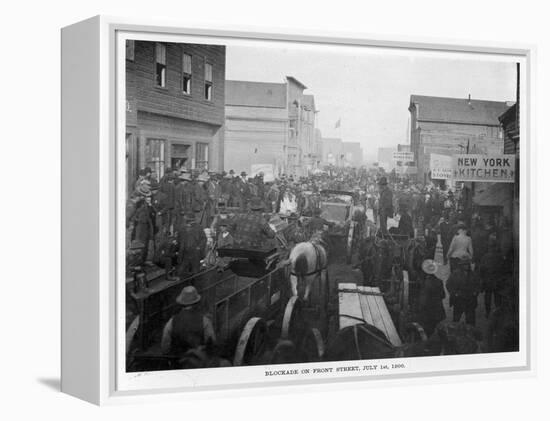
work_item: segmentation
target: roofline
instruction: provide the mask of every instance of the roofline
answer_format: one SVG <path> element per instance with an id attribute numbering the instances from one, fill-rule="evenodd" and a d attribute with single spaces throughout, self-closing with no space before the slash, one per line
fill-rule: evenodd
<path id="1" fill-rule="evenodd" d="M 465 121 L 445 120 L 439 120 L 429 119 L 417 118 L 416 121 L 419 122 L 440 123 L 444 123 L 457 124 L 475 126 L 493 126 L 497 127 L 501 126 L 499 122 L 491 123 L 483 123 L 477 122 L 477 123 Z"/>
<path id="2" fill-rule="evenodd" d="M 238 80 L 226 80 L 225 83 L 229 82 L 246 83 L 254 84 L 271 85 L 278 85 L 282 87 L 285 86 L 285 83 L 275 82 L 260 82 L 256 81 Z"/>
<path id="3" fill-rule="evenodd" d="M 298 85 L 303 89 L 307 89 L 307 86 L 306 86 L 295 78 L 296 77 L 290 76 L 286 76 L 287 82 L 288 80 L 292 81 Z"/>
<path id="4" fill-rule="evenodd" d="M 468 98 L 454 97 L 445 97 L 435 96 L 425 95 L 411 94 L 410 97 L 410 103 L 416 103 L 414 102 L 413 101 L 413 97 L 420 98 L 446 99 L 453 100 L 463 100 L 468 101 Z M 471 98 L 470 101 L 473 102 L 489 102 L 494 103 L 505 104 L 509 101 L 498 101 L 486 99 L 481 99 Z"/>

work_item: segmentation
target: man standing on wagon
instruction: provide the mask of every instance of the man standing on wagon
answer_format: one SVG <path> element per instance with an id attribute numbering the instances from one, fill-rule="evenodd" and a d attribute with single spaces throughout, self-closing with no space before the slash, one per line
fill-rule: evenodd
<path id="1" fill-rule="evenodd" d="M 378 212 L 380 221 L 380 229 L 383 234 L 387 234 L 387 219 L 393 217 L 393 195 L 392 191 L 388 186 L 387 178 L 383 175 L 378 182 L 380 195 Z"/>

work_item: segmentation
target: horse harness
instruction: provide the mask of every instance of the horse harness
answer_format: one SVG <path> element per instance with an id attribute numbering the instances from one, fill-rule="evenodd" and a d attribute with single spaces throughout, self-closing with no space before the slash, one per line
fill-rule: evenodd
<path id="1" fill-rule="evenodd" d="M 299 278 L 313 275 L 321 273 L 322 271 L 326 269 L 326 267 L 323 267 L 321 263 L 320 246 L 312 242 L 309 242 L 313 247 L 315 251 L 316 255 L 316 268 L 312 271 L 305 274 L 298 274 L 294 272 L 291 272 L 290 274 Z"/>

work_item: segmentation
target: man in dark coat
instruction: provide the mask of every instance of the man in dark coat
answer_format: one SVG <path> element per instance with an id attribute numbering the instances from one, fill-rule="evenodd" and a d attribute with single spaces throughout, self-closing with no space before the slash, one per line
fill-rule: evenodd
<path id="1" fill-rule="evenodd" d="M 442 301 L 446 296 L 442 281 L 435 276 L 438 268 L 436 263 L 432 260 L 425 260 L 422 264 L 422 269 L 424 273 L 424 280 L 421 289 L 419 299 L 419 320 L 427 335 L 430 336 L 434 331 L 437 324 L 446 318 L 446 315 Z"/>
<path id="2" fill-rule="evenodd" d="M 175 190 L 174 177 L 172 171 L 170 171 L 161 179 L 159 191 L 157 194 L 158 204 L 159 202 L 158 210 L 161 221 L 162 231 L 165 234 L 169 234 L 175 221 Z"/>
<path id="3" fill-rule="evenodd" d="M 182 355 L 189 350 L 207 344 L 213 345 L 216 341 L 215 333 L 212 322 L 200 305 L 201 297 L 194 286 L 185 286 L 175 302 L 181 306 L 181 310 L 177 313 L 169 320 L 164 329 L 161 341 L 161 349 L 164 354 Z"/>
<path id="4" fill-rule="evenodd" d="M 378 211 L 380 220 L 380 229 L 383 234 L 387 234 L 387 218 L 393 218 L 393 194 L 391 190 L 388 186 L 386 177 L 381 177 L 378 183 L 379 185 L 380 198 L 379 201 L 379 207 Z"/>
<path id="5" fill-rule="evenodd" d="M 459 322 L 463 314 L 465 313 L 466 323 L 475 326 L 476 320 L 476 316 L 477 298 L 480 291 L 480 284 L 479 279 L 475 273 L 471 271 L 470 259 L 465 257 L 458 262 L 458 266 L 456 270 L 452 272 L 447 282 L 447 289 L 450 295 L 450 305 L 453 306 L 453 322 Z"/>
<path id="6" fill-rule="evenodd" d="M 183 223 L 182 217 L 183 215 L 192 213 L 192 206 L 193 190 L 191 182 L 191 174 L 184 172 L 178 176 L 178 182 L 175 186 L 174 191 L 174 195 L 175 231 L 177 231 Z"/>
<path id="7" fill-rule="evenodd" d="M 141 259 L 141 263 L 144 263 L 148 260 L 150 243 L 153 240 L 157 230 L 156 223 L 156 211 L 152 204 L 152 199 L 150 194 L 148 194 L 136 210 L 134 217 L 135 222 L 134 227 L 135 233 L 134 238 L 137 242 L 142 243 L 144 246 L 143 254 Z"/>
<path id="8" fill-rule="evenodd" d="M 493 296 L 495 307 L 500 307 L 502 300 L 501 292 L 503 288 L 503 284 L 502 280 L 504 276 L 503 269 L 505 262 L 503 256 L 499 251 L 497 245 L 496 236 L 489 237 L 488 246 L 488 250 L 481 258 L 479 262 L 479 272 L 481 280 L 481 287 L 484 294 L 485 314 L 488 319 L 491 311 Z"/>
<path id="9" fill-rule="evenodd" d="M 184 215 L 184 223 L 178 232 L 178 242 L 179 246 L 178 255 L 178 275 L 183 278 L 198 273 L 200 270 L 200 260 L 204 258 L 207 239 L 203 229 L 201 227 L 195 220 L 194 216 Z"/>
<path id="10" fill-rule="evenodd" d="M 400 208 L 400 218 L 398 226 L 398 230 L 399 234 L 409 236 L 409 238 L 414 238 L 414 230 L 412 218 L 408 212 L 408 207 L 405 203 L 401 203 Z"/>

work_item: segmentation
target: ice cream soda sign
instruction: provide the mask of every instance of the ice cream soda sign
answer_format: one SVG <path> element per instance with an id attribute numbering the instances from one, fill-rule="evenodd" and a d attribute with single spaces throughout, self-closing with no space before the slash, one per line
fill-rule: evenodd
<path id="1" fill-rule="evenodd" d="M 506 155 L 455 155 L 454 158 L 453 178 L 459 181 L 484 182 L 504 182 L 513 183 L 515 175 L 515 155 L 510 154 Z"/>

